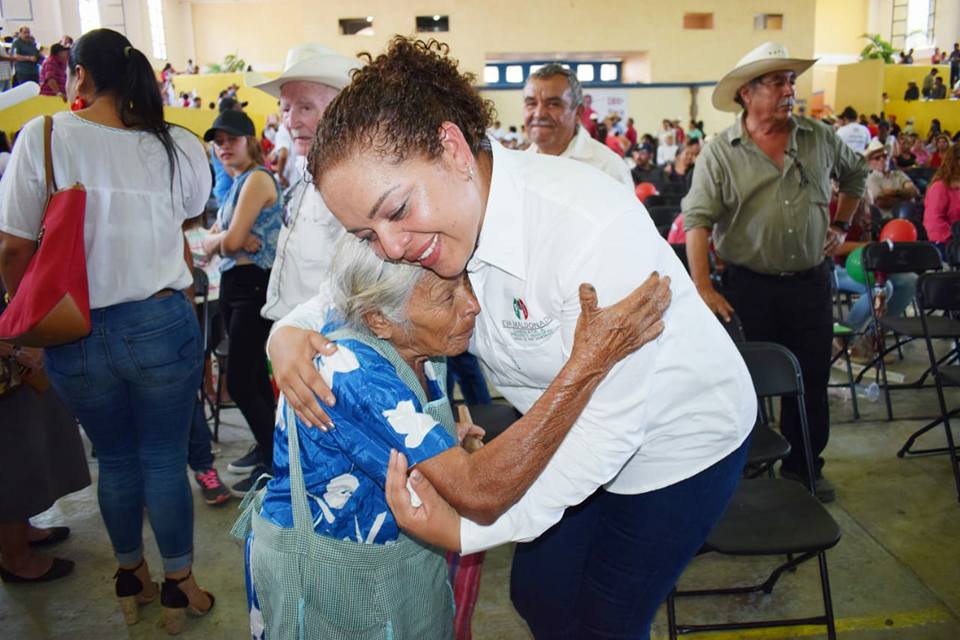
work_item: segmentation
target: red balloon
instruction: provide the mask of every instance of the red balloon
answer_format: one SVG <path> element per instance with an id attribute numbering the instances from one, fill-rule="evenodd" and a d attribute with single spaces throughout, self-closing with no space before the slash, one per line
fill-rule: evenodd
<path id="1" fill-rule="evenodd" d="M 636 185 L 635 192 L 638 198 L 641 202 L 651 195 L 658 195 L 658 190 L 654 184 L 647 182 L 642 182 Z"/>
<path id="2" fill-rule="evenodd" d="M 880 241 L 905 242 L 913 242 L 917 241 L 918 235 L 916 227 L 910 221 L 903 219 L 895 219 L 886 223 L 882 229 L 879 238 Z"/>

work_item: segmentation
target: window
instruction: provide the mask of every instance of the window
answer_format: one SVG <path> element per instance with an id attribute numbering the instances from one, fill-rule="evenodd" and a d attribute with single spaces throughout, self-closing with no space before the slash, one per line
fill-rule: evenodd
<path id="1" fill-rule="evenodd" d="M 609 63 L 604 63 L 600 65 L 600 82 L 613 82 L 618 80 L 618 74 L 619 64 Z"/>
<path id="2" fill-rule="evenodd" d="M 685 13 L 683 17 L 683 29 L 713 29 L 714 27 L 713 13 Z"/>
<path id="3" fill-rule="evenodd" d="M 347 18 L 339 20 L 339 27 L 342 35 L 355 35 L 370 36 L 374 35 L 373 24 L 374 20 L 373 16 L 368 16 L 364 18 Z"/>
<path id="4" fill-rule="evenodd" d="M 162 4 L 162 0 L 147 0 L 153 55 L 154 59 L 165 60 L 167 56 L 164 22 Z"/>
<path id="5" fill-rule="evenodd" d="M 754 19 L 754 30 L 782 30 L 783 26 L 783 14 L 755 14 Z"/>
<path id="6" fill-rule="evenodd" d="M 525 79 L 522 65 L 508 65 L 506 68 L 505 78 L 506 76 L 506 82 L 517 84 L 524 82 Z"/>
<path id="7" fill-rule="evenodd" d="M 934 41 L 934 29 L 936 13 L 936 0 L 893 0 L 891 16 L 891 44 L 898 49 L 906 50 L 931 46 Z"/>
<path id="8" fill-rule="evenodd" d="M 85 33 L 91 30 L 100 28 L 101 24 L 99 11 L 98 0 L 79 0 L 78 5 L 81 27 L 81 32 Z"/>
<path id="9" fill-rule="evenodd" d="M 429 16 L 416 16 L 416 32 L 449 32 L 449 17 L 445 15 L 435 15 Z"/>
<path id="10" fill-rule="evenodd" d="M 485 64 L 483 74 L 483 83 L 488 86 L 498 86 L 502 88 L 513 88 L 526 82 L 530 75 L 543 68 L 549 62 L 542 59 L 535 61 L 525 61 L 521 60 L 513 61 L 491 60 Z M 594 86 L 598 87 L 622 82 L 622 61 L 600 60 L 581 60 L 567 62 L 554 60 L 549 61 L 550 64 L 558 64 L 566 69 L 574 71 L 580 82 L 586 86 Z"/>

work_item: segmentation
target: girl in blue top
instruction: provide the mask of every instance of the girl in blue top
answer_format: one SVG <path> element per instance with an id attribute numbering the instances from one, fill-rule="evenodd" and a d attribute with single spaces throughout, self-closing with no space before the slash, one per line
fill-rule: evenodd
<path id="1" fill-rule="evenodd" d="M 243 464 L 232 463 L 228 468 L 234 472 L 250 472 L 251 477 L 234 486 L 235 492 L 245 493 L 254 479 L 269 468 L 273 448 L 274 398 L 264 353 L 266 340 L 272 323 L 260 316 L 260 310 L 266 301 L 266 292 L 282 219 L 282 201 L 279 188 L 271 174 L 265 169 L 253 122 L 242 111 L 230 110 L 220 114 L 203 139 L 213 143 L 215 155 L 233 178 L 233 183 L 218 212 L 217 222 L 202 243 L 206 254 L 222 254 L 221 271 L 220 308 L 230 341 L 230 356 L 227 362 L 227 384 L 230 395 L 236 402 L 256 439 L 256 453 L 246 456 Z"/>

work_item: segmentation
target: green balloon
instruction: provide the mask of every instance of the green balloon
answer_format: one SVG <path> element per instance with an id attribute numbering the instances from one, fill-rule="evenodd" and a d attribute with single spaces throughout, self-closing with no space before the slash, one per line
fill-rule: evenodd
<path id="1" fill-rule="evenodd" d="M 867 284 L 867 278 L 868 274 L 865 270 L 863 264 L 863 247 L 861 246 L 853 250 L 848 256 L 845 264 L 845 268 L 849 276 L 854 280 L 862 284 Z M 869 285 L 872 286 L 875 278 L 871 272 L 869 275 Z"/>

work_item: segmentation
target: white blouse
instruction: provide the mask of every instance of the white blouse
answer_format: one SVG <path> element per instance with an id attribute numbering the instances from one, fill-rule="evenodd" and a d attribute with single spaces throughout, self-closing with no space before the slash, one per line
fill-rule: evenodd
<path id="1" fill-rule="evenodd" d="M 492 182 L 478 248 L 466 267 L 481 309 L 469 350 L 481 359 L 495 387 L 524 414 L 553 380 L 571 353 L 579 308 L 579 283 L 593 283 L 602 307 L 624 298 L 654 271 L 671 278 L 672 303 L 664 315 L 665 330 L 662 335 L 619 363 L 600 385 L 551 460 L 524 496 L 494 523 L 484 527 L 464 518 L 461 522 L 462 553 L 472 553 L 512 541 L 531 541 L 560 520 L 566 508 L 580 503 L 600 487 L 617 494 L 637 494 L 656 490 L 692 477 L 733 452 L 746 440 L 755 422 L 757 407 L 753 385 L 745 364 L 724 328 L 707 308 L 671 247 L 661 238 L 640 201 L 609 176 L 584 164 L 564 158 L 506 150 L 494 141 Z M 318 303 L 304 303 L 279 324 L 319 330 L 323 320 Z"/>
<path id="2" fill-rule="evenodd" d="M 155 135 L 147 132 L 114 128 L 92 123 L 68 111 L 53 115 L 52 147 L 54 175 L 60 189 L 81 182 L 87 193 L 84 233 L 91 309 L 142 300 L 165 288 L 184 289 L 192 283 L 192 275 L 183 258 L 184 237 L 181 228 L 184 221 L 201 214 L 211 191 L 211 174 L 203 145 L 191 131 L 173 125 L 169 131 L 176 145 L 176 171 L 171 182 L 167 153 Z M 43 118 L 36 118 L 26 125 L 17 140 L 10 162 L 0 182 L 0 232 L 31 240 L 37 238 L 47 190 L 44 175 Z"/>

